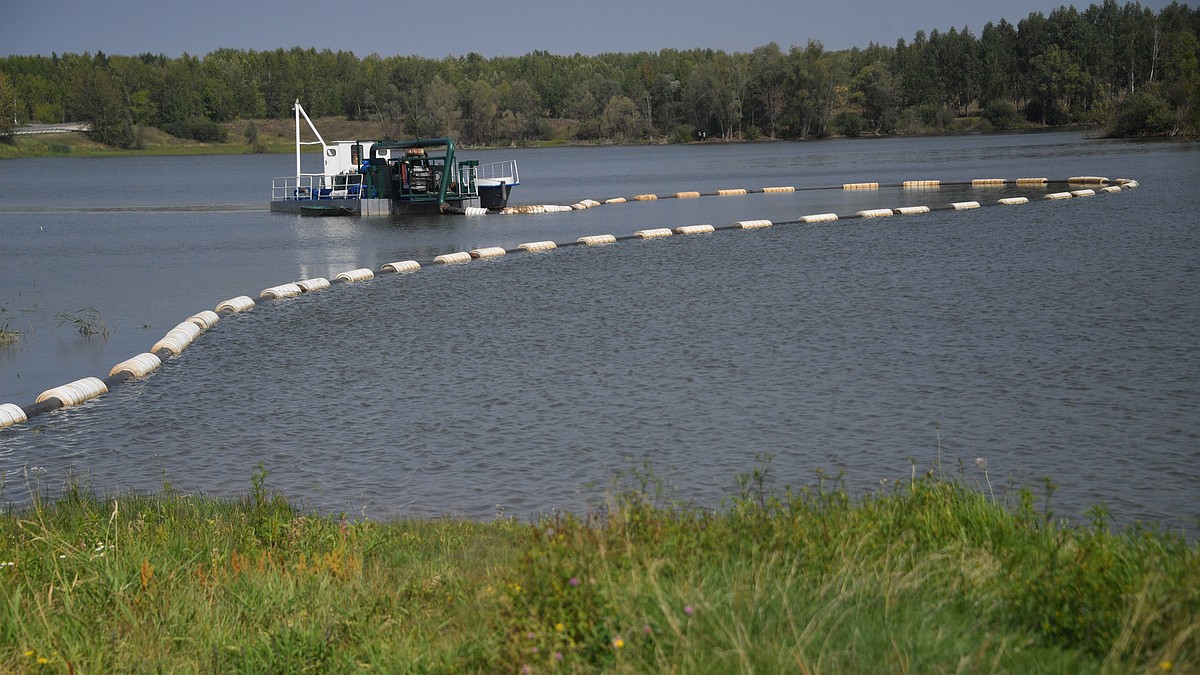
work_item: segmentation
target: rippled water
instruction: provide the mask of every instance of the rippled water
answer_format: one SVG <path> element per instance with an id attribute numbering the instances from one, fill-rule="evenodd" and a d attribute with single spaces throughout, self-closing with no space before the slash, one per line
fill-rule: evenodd
<path id="1" fill-rule="evenodd" d="M 0 467 L 7 473 L 6 499 L 21 503 L 29 480 L 54 486 L 69 472 L 85 472 L 101 490 L 175 488 L 221 494 L 243 494 L 259 461 L 270 470 L 269 484 L 316 508 L 373 516 L 459 514 L 474 518 L 580 508 L 644 459 L 684 500 L 715 506 L 766 453 L 777 485 L 811 485 L 817 470 L 842 471 L 855 491 L 926 469 L 936 459 L 982 483 L 974 458 L 985 457 L 996 492 L 1049 475 L 1061 486 L 1050 507 L 1073 516 L 1102 502 L 1121 520 L 1144 519 L 1193 529 L 1200 512 L 1200 284 L 1196 146 L 1176 144 L 1083 141 L 1073 133 L 732 146 L 576 149 L 473 153 L 482 159 L 518 155 L 524 181 L 514 202 L 563 203 L 644 193 L 774 185 L 827 186 L 849 181 L 1088 175 L 1139 178 L 1142 189 L 1088 199 L 823 225 L 799 225 L 519 255 L 342 285 L 227 318 L 152 376 L 75 409 L 59 411 L 0 432 Z M 0 320 L 25 331 L 20 347 L 0 352 L 0 402 L 29 403 L 43 390 L 86 375 L 104 376 L 113 364 L 146 349 L 176 323 L 225 299 L 296 279 L 472 248 L 691 224 L 765 218 L 783 222 L 808 213 L 1042 194 L 1005 189 L 853 193 L 824 191 L 627 204 L 554 215 L 404 220 L 296 218 L 262 211 L 269 177 L 291 170 L 288 157 L 153 158 L 0 162 L 0 182 L 21 187 L 0 203 Z M 111 327 L 108 340 L 84 340 L 53 315 L 95 306 Z M 74 176 L 81 188 L 67 195 L 42 192 L 49 176 Z"/>

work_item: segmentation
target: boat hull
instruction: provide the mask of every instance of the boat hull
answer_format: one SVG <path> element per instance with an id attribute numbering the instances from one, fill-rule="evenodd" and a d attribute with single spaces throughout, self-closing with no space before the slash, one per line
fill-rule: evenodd
<path id="1" fill-rule="evenodd" d="M 270 203 L 271 212 L 294 213 L 309 216 L 335 216 L 356 215 L 360 214 L 360 199 L 325 199 L 321 200 L 277 200 Z"/>

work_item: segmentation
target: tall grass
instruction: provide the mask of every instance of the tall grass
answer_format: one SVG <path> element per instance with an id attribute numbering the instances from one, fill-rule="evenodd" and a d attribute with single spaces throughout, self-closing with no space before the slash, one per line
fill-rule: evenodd
<path id="1" fill-rule="evenodd" d="M 776 495 L 766 488 L 766 468 L 743 477 L 741 494 L 717 511 L 678 506 L 645 474 L 601 508 L 583 514 L 561 513 L 532 522 L 439 520 L 353 521 L 307 513 L 268 493 L 261 466 L 245 499 L 231 501 L 181 494 L 167 487 L 158 495 L 102 498 L 75 482 L 53 500 L 42 492 L 27 510 L 0 515 L 0 671 L 121 672 L 131 671 L 272 672 L 381 670 L 387 672 L 658 672 L 1065 672 L 1194 671 L 1200 667 L 1200 553 L 1194 543 L 1150 529 L 1110 532 L 1101 511 L 1089 526 L 1067 527 L 1037 511 L 1029 493 L 1011 510 L 958 480 L 932 476 L 882 486 L 877 493 L 855 500 L 834 480 Z"/>

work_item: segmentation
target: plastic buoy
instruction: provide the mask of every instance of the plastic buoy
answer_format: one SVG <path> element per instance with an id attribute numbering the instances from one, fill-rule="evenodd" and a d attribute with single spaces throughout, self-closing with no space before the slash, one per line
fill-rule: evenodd
<path id="1" fill-rule="evenodd" d="M 360 268 L 355 270 L 339 273 L 334 279 L 345 282 L 354 282 L 368 280 L 373 278 L 374 274 L 372 270 L 368 268 Z"/>
<path id="2" fill-rule="evenodd" d="M 747 189 L 725 189 L 717 190 L 717 195 L 722 196 L 730 196 L 743 195 L 747 194 Z"/>
<path id="3" fill-rule="evenodd" d="M 601 203 L 595 200 L 589 199 L 585 199 L 571 206 L 572 209 L 581 210 L 591 208 L 595 206 L 599 206 Z"/>
<path id="4" fill-rule="evenodd" d="M 910 206 L 908 207 L 900 207 L 894 210 L 901 215 L 913 215 L 917 214 L 928 213 L 930 210 L 928 206 Z"/>
<path id="5" fill-rule="evenodd" d="M 14 425 L 27 421 L 27 417 L 24 411 L 20 406 L 10 403 L 0 404 L 0 428 Z"/>
<path id="6" fill-rule="evenodd" d="M 115 365 L 110 371 L 109 376 L 112 377 L 124 373 L 134 378 L 141 378 L 158 369 L 161 365 L 161 360 L 155 353 L 143 353 Z"/>
<path id="7" fill-rule="evenodd" d="M 400 261 L 388 263 L 382 266 L 381 271 L 385 271 L 399 273 L 409 272 L 419 270 L 421 266 L 416 260 L 409 260 L 407 261 Z"/>
<path id="8" fill-rule="evenodd" d="M 699 225 L 694 225 L 680 226 L 675 228 L 675 233 L 681 235 L 704 234 L 715 232 L 715 228 L 710 224 L 701 224 Z"/>
<path id="9" fill-rule="evenodd" d="M 253 308 L 255 304 L 254 300 L 247 296 L 239 296 L 222 302 L 214 309 L 218 313 L 225 311 L 232 313 L 239 313 Z"/>
<path id="10" fill-rule="evenodd" d="M 657 200 L 658 198 L 656 194 L 639 194 L 634 197 L 635 200 L 640 201 L 648 201 Z"/>
<path id="11" fill-rule="evenodd" d="M 1002 186 L 1007 182 L 1006 179 L 1000 178 L 989 178 L 985 179 L 976 179 L 972 180 L 972 186 L 976 187 L 987 186 Z"/>
<path id="12" fill-rule="evenodd" d="M 172 329 L 149 350 L 152 354 L 164 349 L 169 351 L 176 357 L 198 337 L 201 332 L 199 326 L 190 322 L 184 322 Z"/>
<path id="13" fill-rule="evenodd" d="M 557 249 L 557 244 L 553 241 L 546 241 L 530 242 L 519 244 L 518 249 L 529 252 L 537 252 Z"/>
<path id="14" fill-rule="evenodd" d="M 470 257 L 478 259 L 479 258 L 484 258 L 497 257 L 506 255 L 506 249 L 499 247 L 485 247 L 471 250 L 469 253 Z"/>
<path id="15" fill-rule="evenodd" d="M 466 216 L 476 216 L 487 215 L 488 209 L 481 207 L 466 207 L 464 211 Z"/>
<path id="16" fill-rule="evenodd" d="M 545 212 L 545 207 L 542 205 L 523 205 L 521 206 L 512 206 L 503 208 L 500 212 L 503 214 L 537 214 Z M 566 207 L 567 211 L 571 209 L 571 207 Z"/>
<path id="17" fill-rule="evenodd" d="M 1108 178 L 1095 176 L 1076 176 L 1068 179 L 1068 184 L 1105 184 L 1109 182 Z"/>
<path id="18" fill-rule="evenodd" d="M 904 181 L 902 185 L 903 188 L 908 189 L 936 188 L 940 187 L 940 180 L 913 180 L 909 181 Z"/>
<path id="19" fill-rule="evenodd" d="M 1019 178 L 1015 181 L 1017 185 L 1032 185 L 1045 184 L 1049 182 L 1048 178 L 1041 177 L 1037 178 Z"/>
<path id="20" fill-rule="evenodd" d="M 622 197 L 617 198 L 612 198 L 605 201 L 606 204 L 616 204 L 625 203 L 628 201 Z"/>
<path id="21" fill-rule="evenodd" d="M 616 239 L 614 235 L 608 234 L 602 235 L 593 235 L 580 237 L 576 242 L 589 246 L 615 243 Z"/>
<path id="22" fill-rule="evenodd" d="M 1073 197 L 1072 192 L 1058 192 L 1056 193 L 1050 193 L 1045 195 L 1044 199 L 1051 200 L 1058 200 L 1069 199 Z"/>
<path id="23" fill-rule="evenodd" d="M 816 223 L 837 221 L 838 217 L 836 213 L 824 213 L 822 214 L 816 214 L 803 216 L 801 220 L 806 223 Z"/>
<path id="24" fill-rule="evenodd" d="M 216 312 L 209 310 L 204 310 L 187 318 L 187 321 L 196 324 L 202 331 L 210 329 L 219 322 L 220 317 Z"/>
<path id="25" fill-rule="evenodd" d="M 1101 189 L 1102 192 L 1109 193 L 1122 192 L 1122 187 L 1115 185 L 1112 186 L 1108 186 Z"/>
<path id="26" fill-rule="evenodd" d="M 1140 186 L 1140 184 L 1137 180 L 1120 178 L 1114 181 L 1119 184 L 1122 188 L 1134 189 Z"/>
<path id="27" fill-rule="evenodd" d="M 40 403 L 50 399 L 57 399 L 63 407 L 78 405 L 108 392 L 108 388 L 103 381 L 95 377 L 88 377 L 45 391 L 37 397 L 36 402 Z"/>
<path id="28" fill-rule="evenodd" d="M 1011 197 L 1009 198 L 1003 198 L 998 200 L 998 204 L 1009 205 L 1014 205 L 1025 204 L 1029 201 L 1027 197 Z"/>
<path id="29" fill-rule="evenodd" d="M 326 289 L 330 287 L 330 283 L 327 279 L 318 277 L 303 280 L 296 282 L 296 286 L 303 292 L 311 292 Z"/>
<path id="30" fill-rule="evenodd" d="M 756 229 L 770 227 L 773 223 L 769 220 L 750 220 L 746 221 L 740 221 L 734 224 L 741 229 Z"/>
<path id="31" fill-rule="evenodd" d="M 951 203 L 950 205 L 953 209 L 958 210 L 964 210 L 980 208 L 980 203 L 976 201 L 967 201 L 963 202 L 959 202 Z"/>
<path id="32" fill-rule="evenodd" d="M 549 213 L 567 212 L 573 210 L 572 206 L 558 205 L 542 205 L 541 207 L 544 212 Z"/>
<path id="33" fill-rule="evenodd" d="M 795 192 L 796 187 L 792 186 L 779 186 L 775 187 L 766 187 L 762 188 L 762 192 L 767 194 L 776 193 L 788 193 Z"/>
<path id="34" fill-rule="evenodd" d="M 1076 197 L 1088 197 L 1093 196 L 1097 193 L 1092 189 L 1081 189 L 1072 191 L 1071 194 Z"/>
<path id="35" fill-rule="evenodd" d="M 434 258 L 434 263 L 445 264 L 453 264 L 469 262 L 473 259 L 470 253 L 466 251 L 440 255 Z"/>
<path id="36" fill-rule="evenodd" d="M 296 296 L 301 293 L 300 287 L 294 283 L 290 283 L 267 288 L 260 292 L 260 298 L 269 299 L 278 299 Z"/>
<path id="37" fill-rule="evenodd" d="M 847 183 L 842 186 L 843 190 L 875 190 L 879 188 L 879 184 L 876 182 L 866 182 L 862 183 Z"/>
<path id="38" fill-rule="evenodd" d="M 680 199 L 689 198 L 696 198 L 700 197 L 700 192 L 696 191 L 684 191 L 675 193 L 675 197 Z"/>
<path id="39" fill-rule="evenodd" d="M 645 239 L 659 238 L 672 236 L 673 232 L 670 228 L 656 228 L 652 229 L 639 230 L 633 234 L 638 237 Z"/>
<path id="40" fill-rule="evenodd" d="M 868 210 L 857 211 L 857 215 L 864 218 L 885 217 L 894 215 L 893 209 L 872 209 Z"/>

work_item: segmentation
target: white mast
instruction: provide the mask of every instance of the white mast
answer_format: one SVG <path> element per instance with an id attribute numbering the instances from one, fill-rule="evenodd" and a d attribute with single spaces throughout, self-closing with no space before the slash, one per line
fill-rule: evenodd
<path id="1" fill-rule="evenodd" d="M 298 181 L 301 176 L 301 145 L 314 144 L 321 144 L 323 152 L 326 146 L 323 138 L 309 117 L 300 104 L 297 98 L 294 104 L 295 116 L 296 152 L 296 173 Z M 300 129 L 300 118 L 302 114 L 305 120 L 315 136 L 317 137 L 318 141 L 301 142 Z"/>

